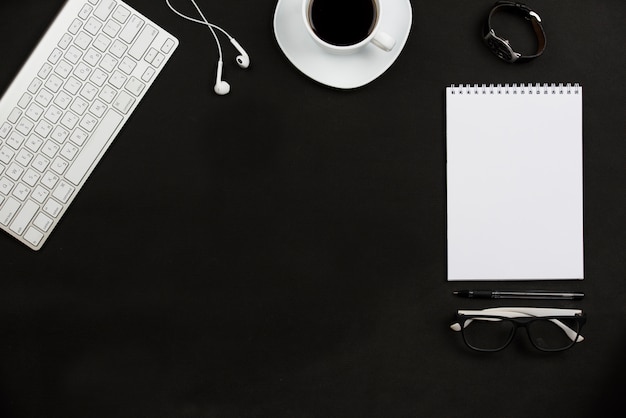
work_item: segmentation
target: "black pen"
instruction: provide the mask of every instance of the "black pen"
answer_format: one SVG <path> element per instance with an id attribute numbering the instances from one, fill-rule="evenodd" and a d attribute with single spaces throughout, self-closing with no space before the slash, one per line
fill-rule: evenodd
<path id="1" fill-rule="evenodd" d="M 453 294 L 461 297 L 474 298 L 488 298 L 495 299 L 508 298 L 531 299 L 551 299 L 574 300 L 582 299 L 585 294 L 581 292 L 561 291 L 526 290 L 522 291 L 508 291 L 486 290 L 460 290 L 458 291 L 454 291 Z"/>

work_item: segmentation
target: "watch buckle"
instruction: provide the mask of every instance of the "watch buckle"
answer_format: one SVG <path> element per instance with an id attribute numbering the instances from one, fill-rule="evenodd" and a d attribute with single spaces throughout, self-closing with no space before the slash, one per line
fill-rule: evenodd
<path id="1" fill-rule="evenodd" d="M 529 17 L 526 18 L 530 20 L 531 17 L 535 18 L 538 21 L 536 22 L 541 22 L 541 19 L 539 15 L 535 12 L 531 10 L 530 12 L 529 10 Z"/>

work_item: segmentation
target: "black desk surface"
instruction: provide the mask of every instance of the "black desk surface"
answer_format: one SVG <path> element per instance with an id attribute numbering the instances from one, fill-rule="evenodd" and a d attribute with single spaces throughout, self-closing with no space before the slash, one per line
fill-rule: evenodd
<path id="1" fill-rule="evenodd" d="M 178 18 L 161 1 L 131 0 L 127 2 L 180 38 L 182 44 L 41 251 L 31 251 L 6 234 L 0 234 L 0 416 L 8 417 L 598 417 L 623 404 L 626 370 L 626 287 L 624 207 L 626 1 L 618 0 L 535 0 L 531 4 L 543 18 L 549 42 L 545 55 L 527 65 L 509 65 L 498 60 L 484 47 L 478 33 L 492 1 L 412 1 L 414 16 L 411 36 L 398 61 L 380 78 L 365 87 L 346 92 L 327 88 L 301 75 L 287 60 L 273 38 L 272 21 L 276 0 L 200 1 L 210 20 L 230 30 L 249 52 L 253 65 L 245 72 L 235 67 L 233 49 L 225 42 L 225 78 L 233 86 L 230 96 L 213 95 L 217 53 L 206 29 Z M 585 291 L 583 302 L 531 304 L 583 308 L 589 315 L 584 342 L 559 355 L 539 354 L 520 335 L 507 350 L 490 356 L 471 353 L 448 327 L 456 309 L 496 306 L 497 302 L 460 300 L 450 293 L 461 287 L 481 287 L 479 283 L 457 284 L 446 282 L 445 113 L 444 87 L 454 83 L 580 82 L 584 89 L 584 174 L 585 280 L 580 282 L 496 283 L 502 289 L 547 288 Z M 64 1 L 2 1 L 0 91 L 4 91 Z M 190 4 L 177 0 L 173 3 L 192 14 Z"/>

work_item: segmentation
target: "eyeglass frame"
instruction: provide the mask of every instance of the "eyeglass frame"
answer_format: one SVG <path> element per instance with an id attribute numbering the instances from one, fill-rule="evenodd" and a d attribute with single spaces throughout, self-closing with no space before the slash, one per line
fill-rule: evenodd
<path id="1" fill-rule="evenodd" d="M 461 332 L 465 345 L 474 351 L 485 352 L 497 352 L 505 349 L 515 337 L 518 328 L 522 327 L 526 329 L 526 332 L 532 345 L 538 350 L 544 352 L 559 352 L 564 351 L 572 347 L 578 342 L 582 342 L 584 338 L 580 333 L 586 321 L 586 314 L 580 310 L 574 309 L 546 308 L 532 308 L 516 307 L 514 308 L 488 308 L 483 310 L 473 311 L 469 311 L 459 310 L 456 315 L 457 321 L 450 326 L 452 330 Z M 466 328 L 465 322 L 474 318 L 482 318 L 512 322 L 513 326 L 507 341 L 500 347 L 493 349 L 487 349 L 475 347 L 469 343 L 465 335 L 464 329 Z M 533 340 L 529 331 L 528 325 L 533 322 L 549 320 L 562 329 L 571 341 L 571 343 L 563 348 L 553 349 L 548 349 L 540 347 Z M 577 324 L 577 330 L 573 330 L 562 322 L 563 319 L 576 320 Z"/>

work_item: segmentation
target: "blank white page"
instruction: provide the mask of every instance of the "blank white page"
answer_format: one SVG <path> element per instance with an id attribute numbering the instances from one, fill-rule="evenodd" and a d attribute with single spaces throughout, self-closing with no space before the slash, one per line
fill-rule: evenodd
<path id="1" fill-rule="evenodd" d="M 507 85 L 502 86 L 454 86 L 446 88 L 447 126 L 447 218 L 448 280 L 508 280 L 583 279 L 583 173 L 582 150 L 582 88 L 577 85 Z"/>

